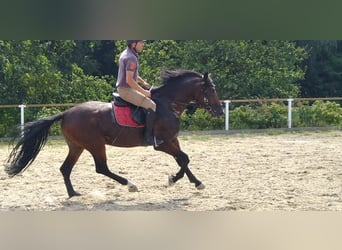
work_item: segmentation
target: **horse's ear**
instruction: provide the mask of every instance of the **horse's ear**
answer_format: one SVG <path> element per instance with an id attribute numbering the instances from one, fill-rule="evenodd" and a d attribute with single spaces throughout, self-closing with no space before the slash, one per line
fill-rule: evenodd
<path id="1" fill-rule="evenodd" d="M 206 72 L 203 76 L 204 82 L 207 83 L 211 82 L 210 77 L 211 79 L 211 73 Z"/>

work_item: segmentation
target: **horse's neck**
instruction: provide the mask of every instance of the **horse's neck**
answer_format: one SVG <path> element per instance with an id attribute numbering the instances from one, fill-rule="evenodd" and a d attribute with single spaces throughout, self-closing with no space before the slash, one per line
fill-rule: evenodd
<path id="1" fill-rule="evenodd" d="M 183 113 L 186 108 L 193 100 L 193 99 L 192 95 L 187 94 L 191 91 L 190 86 L 187 86 L 188 89 L 182 88 L 180 88 L 177 90 L 166 88 L 167 86 L 159 88 L 154 95 L 159 103 L 162 103 L 174 112 L 180 115 Z"/>

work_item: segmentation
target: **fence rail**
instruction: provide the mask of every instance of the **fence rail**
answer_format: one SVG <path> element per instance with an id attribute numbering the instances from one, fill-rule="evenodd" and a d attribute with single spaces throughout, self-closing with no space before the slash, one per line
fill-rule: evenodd
<path id="1" fill-rule="evenodd" d="M 252 103 L 277 102 L 285 102 L 289 99 L 293 99 L 295 101 L 342 101 L 342 97 L 329 97 L 325 98 L 286 98 L 268 99 L 244 99 L 230 100 L 231 103 Z M 222 102 L 224 102 L 223 100 Z"/>
<path id="2" fill-rule="evenodd" d="M 225 130 L 228 131 L 229 129 L 229 112 L 231 103 L 262 103 L 283 102 L 287 102 L 288 108 L 288 120 L 287 124 L 289 129 L 293 128 L 292 127 L 292 108 L 294 103 L 304 101 L 312 102 L 317 101 L 342 101 L 342 97 L 330 97 L 326 98 L 290 98 L 268 99 L 250 99 L 228 100 L 221 100 L 225 105 Z M 76 105 L 79 103 L 66 103 L 62 104 L 31 104 L 9 105 L 0 105 L 0 109 L 11 108 L 20 108 L 20 121 L 22 128 L 25 120 L 25 108 L 29 108 L 52 107 L 71 107 Z"/>
<path id="3" fill-rule="evenodd" d="M 288 112 L 287 125 L 290 130 L 292 127 L 292 109 L 294 102 L 299 102 L 306 101 L 310 102 L 319 101 L 342 101 L 342 97 L 330 97 L 328 98 L 293 98 L 265 99 L 250 99 L 230 100 L 224 100 L 225 106 L 225 130 L 228 131 L 229 129 L 229 117 L 230 103 L 262 103 L 283 102 L 287 102 L 288 106 Z"/>

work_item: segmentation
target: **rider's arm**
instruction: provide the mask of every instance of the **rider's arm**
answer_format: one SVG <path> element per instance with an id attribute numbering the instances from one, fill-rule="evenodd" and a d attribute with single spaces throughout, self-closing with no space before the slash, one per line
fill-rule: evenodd
<path id="1" fill-rule="evenodd" d="M 137 82 L 134 79 L 134 72 L 130 71 L 126 71 L 126 80 L 128 85 L 132 88 L 138 91 L 144 95 L 148 97 L 151 97 L 151 93 L 148 91 L 139 86 Z"/>
<path id="2" fill-rule="evenodd" d="M 139 76 L 138 77 L 138 82 L 142 84 L 146 89 L 150 89 L 151 88 L 150 84 L 147 83 L 144 79 Z"/>

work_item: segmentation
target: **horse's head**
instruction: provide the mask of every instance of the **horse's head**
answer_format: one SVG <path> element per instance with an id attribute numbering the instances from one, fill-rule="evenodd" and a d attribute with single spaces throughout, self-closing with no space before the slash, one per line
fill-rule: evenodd
<path id="1" fill-rule="evenodd" d="M 209 73 L 205 73 L 202 78 L 203 80 L 201 83 L 201 91 L 199 91 L 196 97 L 198 104 L 209 111 L 213 117 L 220 117 L 224 115 L 224 113 L 222 105 L 215 89 L 215 85 L 213 82 Z"/>
<path id="2" fill-rule="evenodd" d="M 155 101 L 159 99 L 160 100 L 173 100 L 173 108 L 178 110 L 179 114 L 183 112 L 185 107 L 189 104 L 196 104 L 206 109 L 210 112 L 212 116 L 219 117 L 223 116 L 224 112 L 220 100 L 217 95 L 213 81 L 208 72 L 203 75 L 197 72 L 191 71 L 183 71 L 185 70 L 172 71 L 166 70 L 162 72 L 162 86 L 156 89 L 152 90 L 152 95 Z"/>

